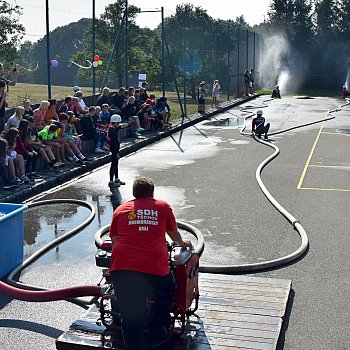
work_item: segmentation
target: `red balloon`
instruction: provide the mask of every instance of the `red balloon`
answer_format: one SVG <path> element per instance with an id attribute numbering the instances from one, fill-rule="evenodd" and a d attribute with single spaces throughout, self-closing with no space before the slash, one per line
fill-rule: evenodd
<path id="1" fill-rule="evenodd" d="M 97 63 L 100 59 L 99 55 L 95 55 L 94 57 L 94 61 L 97 61 Z"/>

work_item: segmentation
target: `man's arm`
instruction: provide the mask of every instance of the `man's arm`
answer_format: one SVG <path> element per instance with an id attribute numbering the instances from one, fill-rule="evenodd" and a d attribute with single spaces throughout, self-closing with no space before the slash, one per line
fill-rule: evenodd
<path id="1" fill-rule="evenodd" d="M 173 230 L 175 231 L 167 231 L 167 233 L 172 240 L 176 243 L 182 248 L 192 248 L 192 244 L 191 241 L 187 240 L 183 240 L 181 236 L 181 235 L 178 230 Z"/>
<path id="2" fill-rule="evenodd" d="M 252 121 L 252 132 L 256 131 L 255 130 L 256 124 L 255 117 Z"/>

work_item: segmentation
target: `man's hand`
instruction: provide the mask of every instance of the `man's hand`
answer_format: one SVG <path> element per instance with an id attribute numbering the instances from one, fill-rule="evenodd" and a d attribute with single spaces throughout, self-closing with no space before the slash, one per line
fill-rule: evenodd
<path id="1" fill-rule="evenodd" d="M 193 248 L 192 244 L 190 240 L 183 240 L 183 246 L 182 244 L 181 248 L 186 249 L 188 248 L 191 249 Z"/>

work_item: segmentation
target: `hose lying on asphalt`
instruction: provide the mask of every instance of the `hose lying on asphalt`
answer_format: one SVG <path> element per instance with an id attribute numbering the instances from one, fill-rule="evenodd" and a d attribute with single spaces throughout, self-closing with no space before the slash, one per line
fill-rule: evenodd
<path id="1" fill-rule="evenodd" d="M 279 258 L 267 261 L 257 263 L 237 265 L 228 265 L 206 266 L 200 265 L 200 272 L 213 273 L 233 274 L 234 273 L 255 272 L 278 267 L 289 263 L 295 260 L 305 253 L 309 245 L 309 241 L 306 233 L 299 221 L 277 202 L 267 189 L 261 178 L 261 173 L 264 167 L 277 157 L 279 153 L 278 147 L 270 142 L 264 141 L 258 138 L 253 134 L 244 134 L 243 131 L 246 127 L 245 122 L 241 132 L 244 136 L 251 136 L 257 141 L 265 145 L 274 149 L 274 153 L 264 160 L 258 167 L 256 171 L 256 178 L 260 188 L 272 205 L 290 222 L 292 226 L 299 234 L 301 239 L 301 243 L 298 249 L 289 255 Z M 270 135 L 280 134 L 291 130 L 334 119 L 335 117 L 332 113 L 339 111 L 345 106 L 350 104 L 350 100 L 347 99 L 347 102 L 336 109 L 327 111 L 325 118 L 317 121 L 297 126 L 269 134 Z M 245 118 L 245 120 L 251 117 L 256 113 L 252 113 Z M 250 110 L 253 106 L 247 106 Z M 254 108 L 262 108 L 262 106 L 256 107 Z M 243 106 L 241 110 L 246 109 Z"/>
<path id="2" fill-rule="evenodd" d="M 44 301 L 67 300 L 78 305 L 83 306 L 89 303 L 82 300 L 74 299 L 78 297 L 92 296 L 96 297 L 100 295 L 100 287 L 96 286 L 82 286 L 71 288 L 53 290 L 49 290 L 45 288 L 30 285 L 19 282 L 15 280 L 20 275 L 21 271 L 33 263 L 42 256 L 65 241 L 71 238 L 92 222 L 95 216 L 95 209 L 93 205 L 85 201 L 72 199 L 51 199 L 27 204 L 29 209 L 39 206 L 57 204 L 75 204 L 89 209 L 90 213 L 89 217 L 76 227 L 68 232 L 52 241 L 33 254 L 9 274 L 6 279 L 6 283 L 0 281 L 0 293 L 7 295 L 10 297 L 26 301 Z"/>

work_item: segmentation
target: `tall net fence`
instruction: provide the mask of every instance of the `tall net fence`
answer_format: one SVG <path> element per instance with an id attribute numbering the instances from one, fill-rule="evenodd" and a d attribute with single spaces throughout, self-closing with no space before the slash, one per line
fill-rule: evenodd
<path id="1" fill-rule="evenodd" d="M 22 68 L 21 82 L 40 84 L 46 84 L 49 69 L 52 86 L 83 86 L 92 92 L 94 83 L 97 92 L 106 85 L 115 91 L 121 86 L 141 86 L 141 75 L 149 84 L 149 89 L 154 91 L 158 96 L 164 93 L 175 102 L 195 105 L 198 85 L 202 80 L 207 82 L 207 96 L 210 97 L 213 80 L 219 80 L 221 88 L 221 100 L 224 101 L 245 94 L 244 71 L 252 68 L 255 72 L 256 86 L 259 86 L 258 62 L 262 39 L 260 35 L 247 29 L 233 21 L 215 20 L 207 15 L 197 14 L 186 9 L 181 13 L 158 9 L 148 11 L 141 8 L 141 13 L 129 18 L 128 25 L 122 19 L 122 15 L 114 20 L 112 29 L 100 18 L 104 10 L 102 5 L 109 6 L 119 2 L 113 1 L 96 1 L 99 7 L 96 11 L 97 28 L 92 33 L 92 1 L 78 0 L 65 7 L 63 3 L 68 0 L 62 0 L 63 8 L 50 2 L 48 10 L 44 1 L 38 6 L 28 0 L 9 0 L 15 4 L 21 6 L 24 14 L 33 13 L 33 21 L 40 16 L 40 33 L 33 33 L 28 29 L 25 37 L 28 41 L 22 45 L 20 57 L 17 61 Z M 150 15 L 152 23 L 160 23 L 154 30 L 140 27 L 139 19 Z M 57 18 L 69 17 L 73 15 L 75 22 L 51 30 L 57 24 Z M 92 67 L 94 54 L 98 54 L 102 60 L 100 66 Z M 50 31 L 49 40 L 46 35 L 45 18 L 47 10 Z M 95 34 L 96 48 L 92 47 L 92 34 Z M 57 61 L 57 65 L 52 67 L 52 60 Z"/>

